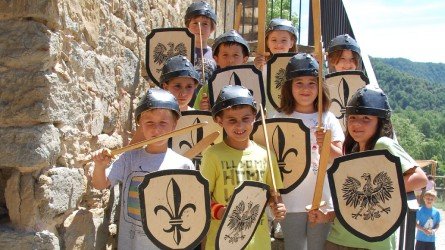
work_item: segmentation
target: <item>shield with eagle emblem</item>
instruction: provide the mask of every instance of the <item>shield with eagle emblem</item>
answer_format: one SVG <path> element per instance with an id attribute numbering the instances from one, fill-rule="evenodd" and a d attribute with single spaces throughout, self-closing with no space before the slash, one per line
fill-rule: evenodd
<path id="1" fill-rule="evenodd" d="M 160 28 L 158 29 L 153 29 L 150 34 L 146 38 L 146 69 L 149 77 L 156 85 L 161 86 L 159 80 L 164 63 L 170 58 L 177 55 L 184 55 L 190 62 L 194 62 L 194 35 L 186 28 Z"/>
<path id="2" fill-rule="evenodd" d="M 346 118 L 345 114 L 346 110 L 346 106 L 349 100 L 352 96 L 359 88 L 363 87 L 368 84 L 369 84 L 369 80 L 365 74 L 361 71 L 357 71 L 346 71 L 330 73 L 325 76 L 327 86 L 329 90 L 331 101 L 330 111 L 334 114 L 339 121 L 344 132 L 346 129 Z"/>
<path id="3" fill-rule="evenodd" d="M 173 169 L 175 170 L 163 170 L 147 174 L 144 178 L 143 182 L 138 187 L 141 211 L 142 226 L 149 239 L 158 247 L 162 249 L 192 249 L 198 245 L 206 235 L 210 225 L 210 198 L 208 181 L 201 175 L 199 171 L 191 170 Z"/>
<path id="4" fill-rule="evenodd" d="M 399 158 L 394 156 L 387 150 L 370 150 L 372 151 L 359 152 L 336 158 L 332 166 L 328 171 L 328 178 L 335 210 L 336 216 L 342 225 L 351 233 L 360 238 L 370 242 L 381 241 L 390 236 L 400 225 L 403 221 L 407 210 L 407 202 L 401 166 Z"/>
<path id="5" fill-rule="evenodd" d="M 177 124 L 176 129 L 178 129 L 189 126 L 195 124 L 205 122 L 209 122 L 206 126 L 196 129 L 184 134 L 173 137 L 169 139 L 169 147 L 177 153 L 182 155 L 189 150 L 204 138 L 214 132 L 223 129 L 216 123 L 215 123 L 211 115 L 211 112 L 207 111 L 192 110 L 190 111 L 185 111 L 181 112 L 182 115 Z M 202 156 L 201 153 L 192 159 L 195 166 L 198 170 L 201 163 Z M 213 142 L 217 143 L 222 141 L 222 134 Z"/>
<path id="6" fill-rule="evenodd" d="M 209 101 L 211 106 L 213 106 L 221 90 L 224 86 L 231 85 L 240 85 L 245 87 L 251 91 L 258 105 L 259 104 L 265 105 L 265 100 L 264 85 L 261 71 L 260 71 L 253 65 L 239 65 L 237 66 L 232 66 L 221 69 L 216 70 L 212 76 L 209 81 Z"/>
<path id="7" fill-rule="evenodd" d="M 267 133 L 269 137 L 268 140 L 270 144 L 271 153 L 275 153 L 284 187 L 280 192 L 285 194 L 290 192 L 298 186 L 302 182 L 309 172 L 311 160 L 310 157 L 310 129 L 306 127 L 300 119 L 286 118 L 271 118 L 266 120 Z M 256 121 L 251 135 L 252 140 L 266 148 L 262 123 L 261 121 Z"/>
<path id="8" fill-rule="evenodd" d="M 232 196 L 217 233 L 215 244 L 215 249 L 243 249 L 247 245 L 254 234 L 258 225 L 260 222 L 269 198 L 270 197 L 268 184 L 252 181 L 244 181 L 240 186 L 236 188 Z M 263 223 L 267 223 L 265 220 Z"/>
<path id="9" fill-rule="evenodd" d="M 281 53 L 279 54 L 275 54 L 268 60 L 267 65 L 267 89 L 266 87 L 267 97 L 266 109 L 269 114 L 272 110 L 277 110 L 280 105 L 281 99 L 281 89 L 286 81 L 286 67 L 291 57 L 297 53 Z"/>

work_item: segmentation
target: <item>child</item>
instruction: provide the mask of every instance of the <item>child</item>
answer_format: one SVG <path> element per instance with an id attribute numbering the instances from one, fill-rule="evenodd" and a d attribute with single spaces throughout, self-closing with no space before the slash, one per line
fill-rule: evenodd
<path id="1" fill-rule="evenodd" d="M 183 56 L 179 55 L 168 59 L 162 69 L 162 73 L 160 77 L 160 81 L 164 89 L 172 93 L 178 101 L 180 111 L 192 110 L 194 109 L 188 106 L 188 105 L 192 98 L 199 81 L 199 75 L 189 60 Z"/>
<path id="2" fill-rule="evenodd" d="M 332 39 L 330 42 L 327 50 L 328 54 L 328 64 L 330 72 L 337 72 L 349 70 L 361 70 L 362 63 L 360 53 L 360 48 L 358 44 L 352 37 L 347 34 L 343 34 L 345 35 L 340 35 Z"/>
<path id="3" fill-rule="evenodd" d="M 323 83 L 323 95 L 319 98 L 318 93 L 318 63 L 311 55 L 304 53 L 299 53 L 291 58 L 286 68 L 286 81 L 281 90 L 281 99 L 280 112 L 272 116 L 277 117 L 285 117 L 301 119 L 306 127 L 310 128 L 311 132 L 311 164 L 309 173 L 302 183 L 295 189 L 289 193 L 283 195 L 283 200 L 287 207 L 288 211 L 286 218 L 281 224 L 284 235 L 285 249 L 306 249 L 306 245 L 308 250 L 315 249 L 322 249 L 330 228 L 329 224 L 322 224 L 314 226 L 309 224 L 307 220 L 307 214 L 305 206 L 311 204 L 312 202 L 318 172 L 319 154 L 319 149 L 322 145 L 324 135 L 324 131 L 317 131 L 318 123 L 318 115 L 317 111 L 318 99 L 322 97 L 323 105 L 322 126 L 332 131 L 331 148 L 330 158 L 332 159 L 341 155 L 341 149 L 344 135 L 340 124 L 334 115 L 328 111 L 330 104 L 326 86 Z M 329 187 L 326 178 L 325 180 L 322 199 L 328 203 L 327 208 L 332 208 L 332 204 Z"/>
<path id="4" fill-rule="evenodd" d="M 257 111 L 256 104 L 251 92 L 243 86 L 231 85 L 223 87 L 212 110 L 212 115 L 214 119 L 225 131 L 226 135 L 223 141 L 211 147 L 203 154 L 201 171 L 203 175 L 208 181 L 212 199 L 212 218 L 210 228 L 207 236 L 206 249 L 214 249 L 215 245 L 216 235 L 228 203 L 236 187 L 245 180 L 252 180 L 267 183 L 272 188 L 272 181 L 270 173 L 270 169 L 267 164 L 267 154 L 265 150 L 254 142 L 249 139 Z M 247 249 L 271 249 L 269 232 L 264 214 L 256 231 L 246 248 Z M 278 204 L 270 202 L 271 208 L 277 220 L 284 218 L 286 210 L 279 196 L 277 196 Z M 276 161 L 275 160 L 272 168 L 276 179 L 277 189 L 283 187 Z"/>
<path id="5" fill-rule="evenodd" d="M 266 30 L 265 38 L 266 44 L 266 55 L 257 54 L 254 60 L 254 65 L 260 70 L 267 73 L 267 69 L 266 72 L 263 67 L 271 55 L 272 54 L 292 52 L 297 52 L 297 48 L 296 44 L 297 38 L 297 30 L 293 26 L 291 21 L 285 19 L 275 18 L 270 21 L 270 22 Z"/>
<path id="6" fill-rule="evenodd" d="M 435 201 L 437 197 L 437 193 L 433 188 L 425 193 L 423 198 L 425 205 L 420 208 L 416 213 L 417 223 L 416 227 L 417 229 L 416 240 L 416 244 L 415 249 L 418 250 L 435 250 L 435 233 L 439 227 L 440 221 L 440 212 L 433 206 Z"/>
<path id="7" fill-rule="evenodd" d="M 185 24 L 189 31 L 195 35 L 195 60 L 194 64 L 195 68 L 200 74 L 200 84 L 196 90 L 197 91 L 207 82 L 212 75 L 214 70 L 216 69 L 216 64 L 212 57 L 212 51 L 208 43 L 209 36 L 216 30 L 216 14 L 212 7 L 206 2 L 200 1 L 198 2 L 193 2 L 187 9 L 185 15 Z M 205 78 L 205 82 L 202 82 L 202 66 L 204 63 Z M 192 98 L 193 102 L 190 103 L 191 106 L 194 102 L 194 98 Z M 201 27 L 201 34 L 199 28 L 199 23 Z"/>
<path id="8" fill-rule="evenodd" d="M 250 51 L 249 46 L 246 40 L 239 34 L 235 30 L 231 30 L 219 36 L 215 41 L 212 47 L 213 51 L 213 57 L 216 62 L 218 68 L 222 69 L 229 66 L 234 66 L 241 65 L 247 62 L 249 55 Z M 210 105 L 208 97 L 208 84 L 205 84 L 200 90 L 195 101 L 194 108 L 202 110 L 210 110 Z"/>
<path id="9" fill-rule="evenodd" d="M 121 194 L 121 203 L 119 225 L 118 249 L 157 249 L 145 234 L 141 224 L 141 218 L 139 202 L 137 191 L 135 191 L 147 173 L 167 169 L 195 169 L 194 164 L 188 159 L 167 148 L 167 138 L 166 140 L 151 144 L 143 148 L 137 149 L 124 153 L 115 161 L 111 165 L 108 169 L 111 159 L 108 149 L 100 150 L 94 153 L 93 159 L 95 164 L 92 181 L 93 187 L 99 189 L 105 189 L 122 182 L 123 188 Z M 160 89 L 149 89 L 139 104 L 135 111 L 136 123 L 141 127 L 145 139 L 149 139 L 174 130 L 180 115 L 179 107 L 177 102 L 173 95 L 167 91 Z"/>
<path id="10" fill-rule="evenodd" d="M 373 86 L 367 86 L 360 89 L 353 95 L 346 108 L 347 124 L 346 136 L 343 148 L 345 154 L 376 149 L 386 149 L 395 156 L 400 158 L 402 169 L 404 173 L 404 182 L 406 191 L 409 192 L 425 185 L 427 179 L 422 169 L 417 164 L 403 149 L 397 142 L 392 139 L 393 133 L 392 124 L 390 119 L 391 111 L 387 97 L 381 90 Z M 376 242 L 369 242 L 355 236 L 345 229 L 335 217 L 335 212 L 331 211 L 324 213 L 318 210 L 309 211 L 309 218 L 311 222 L 320 223 L 334 222 L 326 244 L 326 249 L 348 249 L 352 248 L 371 249 L 396 249 L 395 233 L 384 240 Z"/>

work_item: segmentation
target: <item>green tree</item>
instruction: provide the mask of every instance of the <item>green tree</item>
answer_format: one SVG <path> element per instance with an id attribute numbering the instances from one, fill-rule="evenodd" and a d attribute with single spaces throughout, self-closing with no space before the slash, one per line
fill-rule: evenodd
<path id="1" fill-rule="evenodd" d="M 267 23 L 269 23 L 272 18 L 281 18 L 289 20 L 289 16 L 292 16 L 291 17 L 290 21 L 291 20 L 294 27 L 298 28 L 298 16 L 295 12 L 290 14 L 291 8 L 291 0 L 269 0 L 267 3 Z M 293 9 L 295 9 L 295 6 L 293 6 Z"/>

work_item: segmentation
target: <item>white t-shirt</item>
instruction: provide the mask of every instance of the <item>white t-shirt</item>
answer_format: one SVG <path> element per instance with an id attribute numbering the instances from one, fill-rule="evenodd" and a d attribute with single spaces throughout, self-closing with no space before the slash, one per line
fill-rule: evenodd
<path id="1" fill-rule="evenodd" d="M 311 164 L 308 174 L 301 184 L 288 194 L 284 194 L 282 195 L 284 203 L 286 206 L 287 212 L 293 213 L 302 212 L 306 212 L 305 206 L 312 204 L 313 197 L 318 171 L 319 158 L 318 145 L 314 134 L 318 124 L 318 113 L 307 114 L 296 112 L 291 113 L 293 114 L 287 115 L 284 113 L 280 113 L 270 114 L 275 118 L 292 118 L 301 119 L 306 127 L 310 128 L 311 152 Z M 344 141 L 345 137 L 340 124 L 333 113 L 329 112 L 325 112 L 322 117 L 323 127 L 332 131 L 332 137 L 331 141 Z M 332 209 L 333 207 L 328 181 L 326 176 L 324 182 L 322 200 L 326 201 L 327 204 L 326 209 Z"/>
<path id="2" fill-rule="evenodd" d="M 119 224 L 118 249 L 158 249 L 149 239 L 146 235 L 142 227 L 140 214 L 139 197 L 137 189 L 146 174 L 160 170 L 173 169 L 187 169 L 194 170 L 195 168 L 192 162 L 187 158 L 180 155 L 168 148 L 165 153 L 155 154 L 148 153 L 142 148 L 123 153 L 106 171 L 106 174 L 111 183 L 111 187 L 122 182 L 121 201 L 121 206 Z"/>

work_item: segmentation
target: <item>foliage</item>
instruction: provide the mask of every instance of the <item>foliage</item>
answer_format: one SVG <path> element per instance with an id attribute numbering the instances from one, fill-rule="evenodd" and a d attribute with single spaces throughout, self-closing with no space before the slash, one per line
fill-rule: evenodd
<path id="1" fill-rule="evenodd" d="M 405 59 L 392 59 L 370 58 L 379 84 L 385 92 L 389 96 L 390 104 L 394 111 L 392 118 L 393 125 L 399 142 L 406 151 L 415 159 L 433 159 L 438 161 L 437 175 L 445 175 L 445 79 L 440 82 L 430 80 L 440 76 L 445 77 L 445 69 L 444 64 L 422 63 L 413 63 Z M 432 69 L 436 70 L 433 77 L 422 77 L 425 75 L 431 75 Z M 439 185 L 443 186 L 443 179 L 437 181 Z"/>
<path id="2" fill-rule="evenodd" d="M 272 18 L 281 18 L 289 20 L 289 14 L 291 10 L 291 0 L 268 0 L 267 5 L 267 23 L 269 23 Z M 292 23 L 294 27 L 298 28 L 298 16 L 296 13 L 292 13 L 291 18 Z M 293 9 L 298 9 L 294 7 L 293 5 Z"/>

